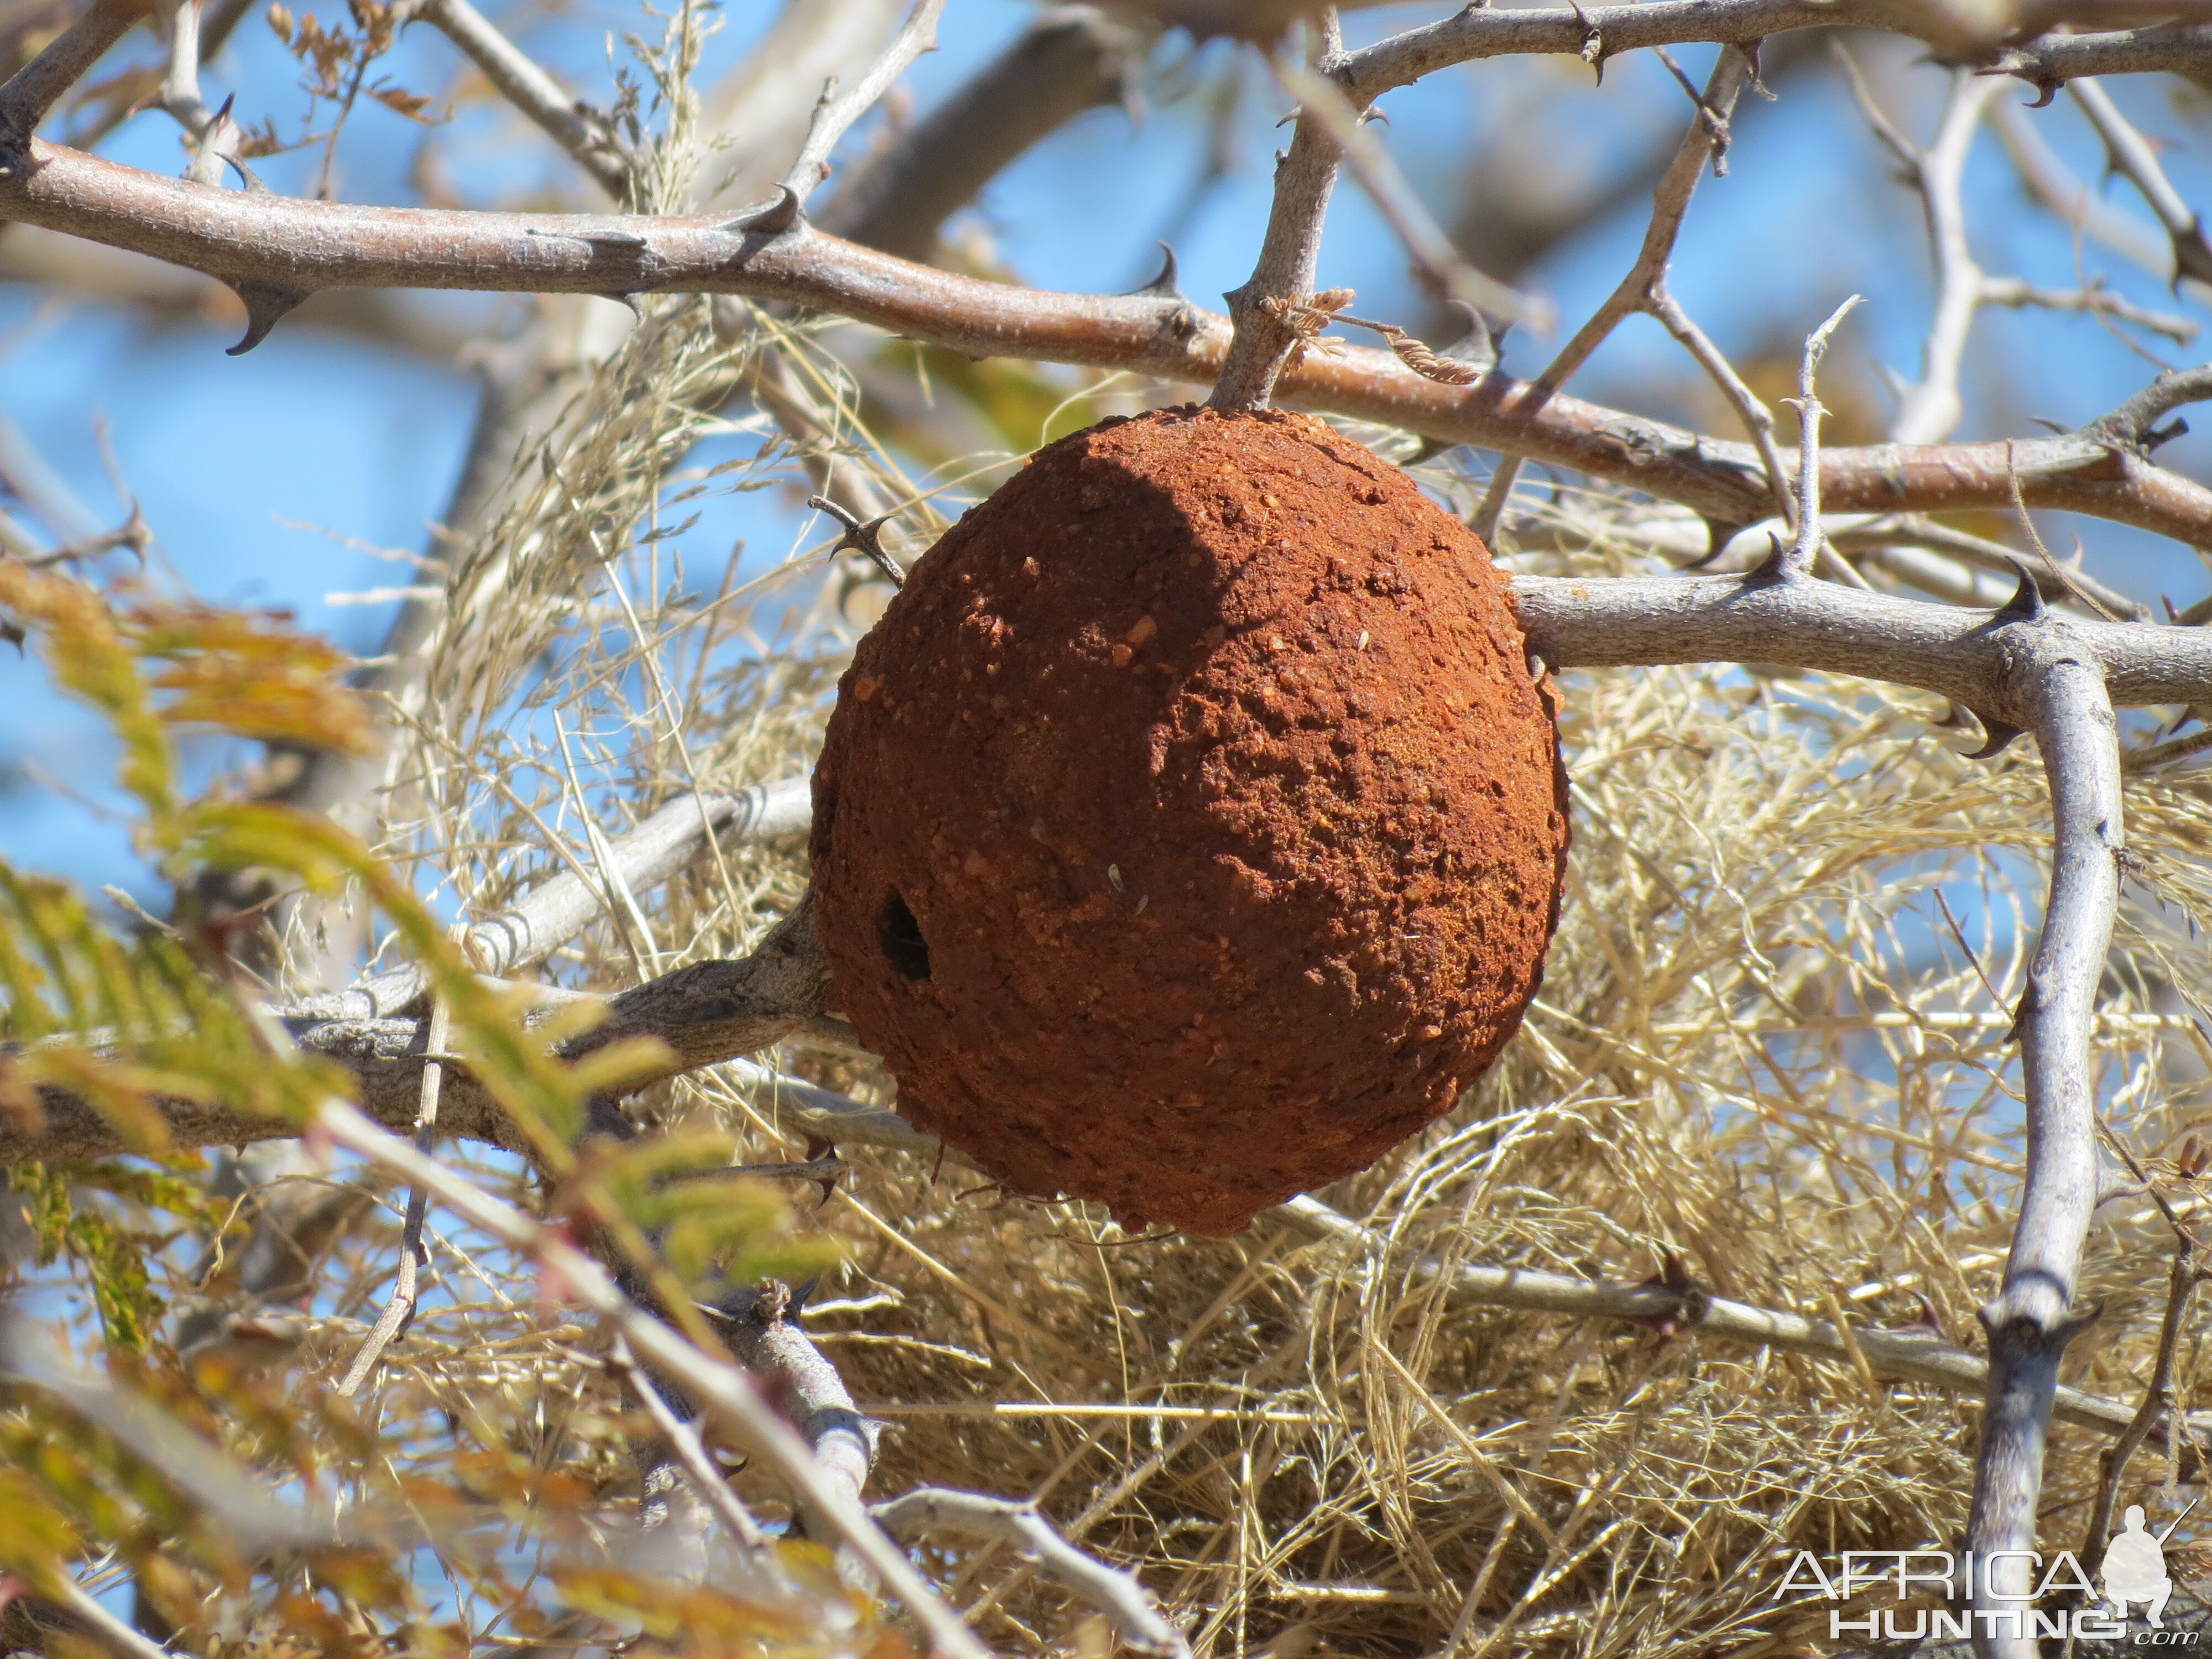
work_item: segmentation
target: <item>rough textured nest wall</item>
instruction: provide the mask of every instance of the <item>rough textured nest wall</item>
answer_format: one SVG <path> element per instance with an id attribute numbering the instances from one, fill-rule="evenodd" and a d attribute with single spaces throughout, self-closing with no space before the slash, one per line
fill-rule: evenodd
<path id="1" fill-rule="evenodd" d="M 837 970 L 836 1000 L 902 1082 L 902 1109 L 1022 1192 L 1103 1200 L 1139 1231 L 1146 1217 L 1200 1233 L 1233 1234 L 1261 1206 L 1353 1171 L 1450 1108 L 1520 1024 L 1557 916 L 1566 836 L 1565 788 L 1547 699 L 1532 683 L 1503 586 L 1480 541 L 1373 453 L 1310 416 L 1185 410 L 1110 421 L 1048 447 L 933 549 L 854 658 L 817 769 L 813 863 L 820 934 Z"/>

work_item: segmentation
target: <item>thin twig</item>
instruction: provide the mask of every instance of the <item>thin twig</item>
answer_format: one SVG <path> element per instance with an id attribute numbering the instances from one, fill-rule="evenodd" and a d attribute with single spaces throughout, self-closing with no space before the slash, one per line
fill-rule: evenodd
<path id="1" fill-rule="evenodd" d="M 2108 621 L 2120 621 L 2122 617 L 2086 586 L 2075 580 L 2074 573 L 2057 558 L 2044 542 L 2021 493 L 2015 469 L 2011 471 L 2013 505 L 2036 555 L 2070 598 L 2093 613 Z"/>
<path id="2" fill-rule="evenodd" d="M 2143 772 L 2212 749 L 2212 725 L 2203 730 L 2184 737 L 2125 751 L 2123 760 L 2124 770 L 2130 774 Z"/>
<path id="3" fill-rule="evenodd" d="M 94 1640 L 120 1659 L 177 1659 L 169 1650 L 148 1638 L 107 1608 L 73 1581 L 64 1578 L 55 1589 L 54 1603 L 89 1632 Z"/>
<path id="4" fill-rule="evenodd" d="M 746 1375 L 735 1365 L 710 1358 L 623 1296 L 601 1264 L 563 1238 L 560 1231 L 532 1219 L 417 1152 L 341 1101 L 326 1102 L 316 1119 L 317 1128 L 336 1144 L 425 1186 L 463 1218 L 540 1262 L 566 1286 L 571 1298 L 612 1322 L 641 1361 L 670 1378 L 808 1505 L 906 1605 L 925 1628 L 936 1651 L 959 1659 L 988 1659 L 981 1643 L 908 1559 L 842 1486 L 825 1480 L 811 1450 Z"/>
<path id="5" fill-rule="evenodd" d="M 1764 475 L 1784 524 L 1793 524 L 1796 505 L 1786 469 L 1773 436 L 1774 422 L 1771 411 L 1674 298 L 1669 288 L 1662 283 L 1652 298 L 1651 314 L 1684 345 L 1735 411 L 1758 451 Z"/>
<path id="6" fill-rule="evenodd" d="M 466 0 L 423 0 L 416 15 L 441 32 L 473 62 L 504 99 L 561 145 L 620 204 L 633 194 L 635 161 L 623 154 L 605 121 L 561 88 L 550 76 Z"/>
<path id="7" fill-rule="evenodd" d="M 1333 80 L 1278 54 L 1269 60 L 1279 86 L 1298 102 L 1302 118 L 1309 111 L 1337 148 L 1358 182 L 1411 255 L 1417 273 L 1434 295 L 1464 304 L 1476 312 L 1523 324 L 1541 333 L 1553 326 L 1552 307 L 1480 272 L 1461 256 L 1420 201 L 1384 146 L 1373 135 Z"/>
<path id="8" fill-rule="evenodd" d="M 2150 1377 L 2135 1417 L 2114 1443 L 2100 1452 L 2099 1487 L 2078 1555 L 2084 1560 L 2094 1559 L 2104 1546 L 2119 1486 L 2130 1460 L 2171 1406 L 2173 1362 L 2188 1301 L 2196 1286 L 2206 1278 L 2196 1243 L 2185 1234 L 2177 1243 L 2169 1273 L 2169 1288 Z"/>
<path id="9" fill-rule="evenodd" d="M 936 1529 L 1013 1544 L 1033 1559 L 1041 1572 L 1065 1585 L 1106 1614 L 1123 1643 L 1138 1652 L 1186 1659 L 1191 1650 L 1184 1635 L 1160 1614 L 1146 1589 L 1132 1575 L 1107 1565 L 1065 1540 L 1033 1504 L 939 1487 L 921 1487 L 871 1507 L 870 1513 L 893 1536 L 904 1537 Z"/>
<path id="10" fill-rule="evenodd" d="M 668 1404 L 643 1368 L 637 1364 L 625 1340 L 617 1336 L 605 1360 L 606 1368 L 626 1382 L 655 1425 L 656 1431 L 675 1453 L 702 1502 L 710 1508 L 735 1540 L 757 1557 L 773 1561 L 773 1547 L 756 1521 L 730 1488 L 692 1423 L 680 1417 Z"/>
<path id="11" fill-rule="evenodd" d="M 384 1310 L 361 1346 L 336 1392 L 343 1398 L 356 1394 L 388 1345 L 405 1330 L 416 1309 L 418 1273 L 428 1260 L 422 1240 L 428 1203 L 428 1189 L 418 1182 L 410 1189 L 404 1219 L 398 1272 L 393 1291 Z M 426 1157 L 434 1151 L 440 1098 L 445 1070 L 444 1055 L 450 1034 L 450 1006 L 443 997 L 434 999 L 425 1030 L 425 1054 L 415 1130 L 416 1149 Z"/>
<path id="12" fill-rule="evenodd" d="M 1691 125 L 1654 192 L 1652 213 L 1635 262 L 1620 283 L 1539 376 L 1518 393 L 1516 411 L 1540 410 L 1624 319 L 1639 311 L 1658 315 L 1666 301 L 1667 275 L 1676 239 L 1698 182 L 1726 139 L 1728 124 L 1751 66 L 1743 52 L 1723 48 L 1719 53 Z M 1509 451 L 1503 455 L 1470 524 L 1478 536 L 1492 541 L 1522 462 L 1520 456 Z M 1758 442 L 1760 428 L 1747 415 L 1747 423 Z"/>
<path id="13" fill-rule="evenodd" d="M 1797 485 L 1796 538 L 1789 556 L 1790 567 L 1801 573 L 1812 570 L 1822 541 L 1820 507 L 1820 424 L 1826 410 L 1817 398 L 1815 385 L 1818 368 L 1835 331 L 1864 297 L 1855 294 L 1848 297 L 1805 342 L 1799 374 L 1799 398 L 1790 401 L 1799 415 L 1800 444 Z"/>
<path id="14" fill-rule="evenodd" d="M 799 155 L 781 179 L 782 187 L 791 192 L 794 207 L 800 208 L 830 173 L 829 157 L 846 132 L 881 99 L 921 55 L 935 49 L 937 25 L 945 0 L 917 0 L 908 20 L 889 47 L 852 88 L 840 95 L 834 78 L 826 84 Z"/>

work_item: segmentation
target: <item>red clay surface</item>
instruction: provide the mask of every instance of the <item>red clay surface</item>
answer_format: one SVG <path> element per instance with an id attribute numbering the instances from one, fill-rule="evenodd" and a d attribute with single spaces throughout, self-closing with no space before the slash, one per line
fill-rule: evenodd
<path id="1" fill-rule="evenodd" d="M 1532 683 L 1504 584 L 1479 540 L 1395 469 L 1311 417 L 1183 410 L 1108 422 L 1049 446 L 924 556 L 845 675 L 815 780 L 814 890 L 838 1003 L 899 1081 L 901 1111 L 1020 1192 L 1102 1200 L 1124 1223 L 1227 1236 L 1268 1205 L 1358 1170 L 1449 1109 L 1511 1036 L 1536 988 L 1558 911 L 1569 829 L 1549 701 Z"/>

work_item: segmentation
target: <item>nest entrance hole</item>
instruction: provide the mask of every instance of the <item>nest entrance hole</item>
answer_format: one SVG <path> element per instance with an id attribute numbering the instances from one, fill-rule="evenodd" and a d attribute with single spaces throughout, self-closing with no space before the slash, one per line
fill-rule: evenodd
<path id="1" fill-rule="evenodd" d="M 878 915 L 877 927 L 878 943 L 886 960 L 896 972 L 911 983 L 928 981 L 932 973 L 930 949 L 915 916 L 900 892 L 893 889 Z"/>

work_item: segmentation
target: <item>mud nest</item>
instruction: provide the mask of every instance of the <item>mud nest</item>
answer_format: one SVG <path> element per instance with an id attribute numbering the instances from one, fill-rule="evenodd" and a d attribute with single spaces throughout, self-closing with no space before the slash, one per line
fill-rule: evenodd
<path id="1" fill-rule="evenodd" d="M 1051 445 L 923 557 L 843 678 L 814 783 L 813 890 L 840 1005 L 899 1082 L 901 1111 L 1018 1191 L 1103 1201 L 1128 1228 L 1158 1221 L 1204 1235 L 1240 1231 L 1260 1208 L 1356 1171 L 1449 1109 L 1511 1036 L 1536 988 L 1558 912 L 1567 837 L 1565 786 L 1548 697 L 1532 680 L 1503 581 L 1479 540 L 1395 469 L 1311 417 L 1178 410 L 1107 422 Z"/>

